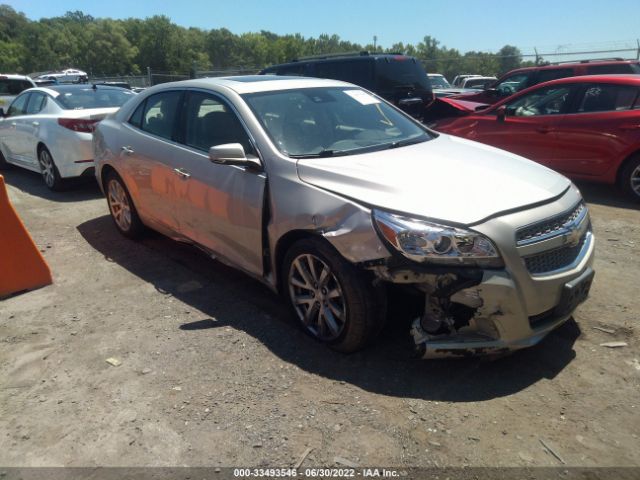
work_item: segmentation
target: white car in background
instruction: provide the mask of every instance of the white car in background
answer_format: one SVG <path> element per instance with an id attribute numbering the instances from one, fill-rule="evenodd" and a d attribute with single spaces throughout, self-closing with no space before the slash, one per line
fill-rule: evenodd
<path id="1" fill-rule="evenodd" d="M 475 76 L 467 78 L 462 81 L 461 88 L 466 89 L 475 89 L 484 90 L 497 81 L 497 78 L 494 76 Z"/>
<path id="2" fill-rule="evenodd" d="M 88 79 L 87 73 L 81 70 L 75 69 L 66 69 L 59 72 L 50 72 L 39 76 L 38 79 L 53 80 L 59 83 L 86 83 Z"/>
<path id="3" fill-rule="evenodd" d="M 15 98 L 19 94 L 23 91 L 30 88 L 36 87 L 36 85 L 30 77 L 22 75 L 10 74 L 0 74 L 0 108 L 6 108 Z"/>
<path id="4" fill-rule="evenodd" d="M 13 164 L 42 174 L 47 187 L 53 190 L 60 190 L 63 186 L 63 179 L 93 174 L 92 132 L 96 123 L 115 111 L 128 100 L 137 95 L 129 90 L 117 87 L 78 85 L 57 85 L 26 90 L 16 97 L 7 110 L 0 108 L 0 169 Z"/>

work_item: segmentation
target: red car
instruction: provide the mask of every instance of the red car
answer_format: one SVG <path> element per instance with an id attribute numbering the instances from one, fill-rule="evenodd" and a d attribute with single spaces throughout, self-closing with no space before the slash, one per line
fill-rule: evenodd
<path id="1" fill-rule="evenodd" d="M 475 93 L 462 93 L 451 97 L 470 101 L 489 104 L 493 104 L 515 93 L 538 84 L 562 78 L 587 75 L 620 74 L 640 74 L 640 62 L 636 60 L 608 59 L 600 59 L 596 60 L 586 60 L 577 62 L 553 64 L 541 66 L 525 67 L 509 71 L 492 84 L 485 90 Z"/>
<path id="2" fill-rule="evenodd" d="M 459 116 L 439 120 L 428 125 L 435 130 L 491 145 L 531 159 L 573 178 L 608 183 L 616 183 L 635 200 L 640 201 L 640 75 L 599 75 L 566 78 L 543 83 L 522 91 L 491 106 L 447 98 L 438 99 L 454 108 Z"/>

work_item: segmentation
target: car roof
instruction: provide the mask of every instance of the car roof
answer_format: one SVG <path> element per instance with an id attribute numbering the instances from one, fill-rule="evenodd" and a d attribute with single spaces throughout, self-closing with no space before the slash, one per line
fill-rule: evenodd
<path id="1" fill-rule="evenodd" d="M 494 76 L 472 76 L 464 79 L 467 80 L 481 80 L 490 79 L 494 80 L 497 78 Z"/>
<path id="2" fill-rule="evenodd" d="M 0 79 L 6 79 L 25 80 L 31 80 L 31 78 L 27 76 L 23 75 L 15 74 L 0 74 Z"/>
<path id="3" fill-rule="evenodd" d="M 287 90 L 301 88 L 332 87 L 355 87 L 354 85 L 336 80 L 307 77 L 269 75 L 250 75 L 248 76 L 237 76 L 195 79 L 176 82 L 172 82 L 169 84 L 162 84 L 156 87 L 207 88 L 211 88 L 222 87 L 233 91 L 239 94 Z M 165 88 L 153 88 L 152 90 L 164 89 Z"/>
<path id="4" fill-rule="evenodd" d="M 640 87 L 640 74 L 610 74 L 608 75 L 588 75 L 571 77 L 567 77 L 537 84 L 522 90 L 512 95 L 501 100 L 483 111 L 495 110 L 515 97 L 521 97 L 528 93 L 548 86 L 580 83 L 578 84 L 601 83 L 612 83 L 616 84 L 636 86 Z"/>
<path id="5" fill-rule="evenodd" d="M 60 85 L 56 84 L 48 85 L 31 88 L 21 93 L 38 91 L 47 93 L 55 98 L 64 93 L 73 93 L 74 91 L 93 90 L 93 84 L 64 84 Z M 104 85 L 98 85 L 96 90 L 106 90 L 129 91 L 129 90 L 121 87 Z"/>
<path id="6" fill-rule="evenodd" d="M 511 70 L 504 74 L 503 77 L 515 73 L 542 70 L 553 70 L 565 68 L 572 68 L 578 66 L 592 66 L 628 64 L 639 64 L 638 60 L 605 60 L 601 61 L 595 60 L 597 61 L 579 61 L 573 62 L 552 64 L 540 66 L 523 67 Z"/>
<path id="7" fill-rule="evenodd" d="M 602 74 L 598 75 L 587 75 L 561 78 L 538 84 L 530 88 L 538 87 L 541 85 L 548 85 L 572 83 L 614 83 L 640 86 L 640 74 Z"/>

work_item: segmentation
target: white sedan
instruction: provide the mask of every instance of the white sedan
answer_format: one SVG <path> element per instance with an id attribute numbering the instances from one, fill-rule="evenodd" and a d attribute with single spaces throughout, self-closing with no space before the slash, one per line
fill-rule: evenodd
<path id="1" fill-rule="evenodd" d="M 63 179 L 93 174 L 92 134 L 96 123 L 115 111 L 136 94 L 123 88 L 103 86 L 81 85 L 62 85 L 28 89 L 17 96 L 6 112 L 0 108 L 0 169 L 11 164 L 41 173 L 46 184 L 51 190 L 60 190 L 63 186 Z"/>

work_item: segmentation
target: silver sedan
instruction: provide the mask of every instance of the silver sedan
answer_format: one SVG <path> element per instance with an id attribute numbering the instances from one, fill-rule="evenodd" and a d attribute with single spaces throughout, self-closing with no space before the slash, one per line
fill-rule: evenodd
<path id="1" fill-rule="evenodd" d="M 386 285 L 396 283 L 422 299 L 423 309 L 410 329 L 418 352 L 424 356 L 463 355 L 510 351 L 532 345 L 567 320 L 588 294 L 594 274 L 592 268 L 594 245 L 588 211 L 577 188 L 565 177 L 516 155 L 430 130 L 368 91 L 347 83 L 309 78 L 252 76 L 194 80 L 151 87 L 98 125 L 94 138 L 96 172 L 118 231 L 131 238 L 138 237 L 147 226 L 178 240 L 190 242 L 284 294 L 304 331 L 338 351 L 350 352 L 362 348 L 376 336 L 386 318 Z"/>

